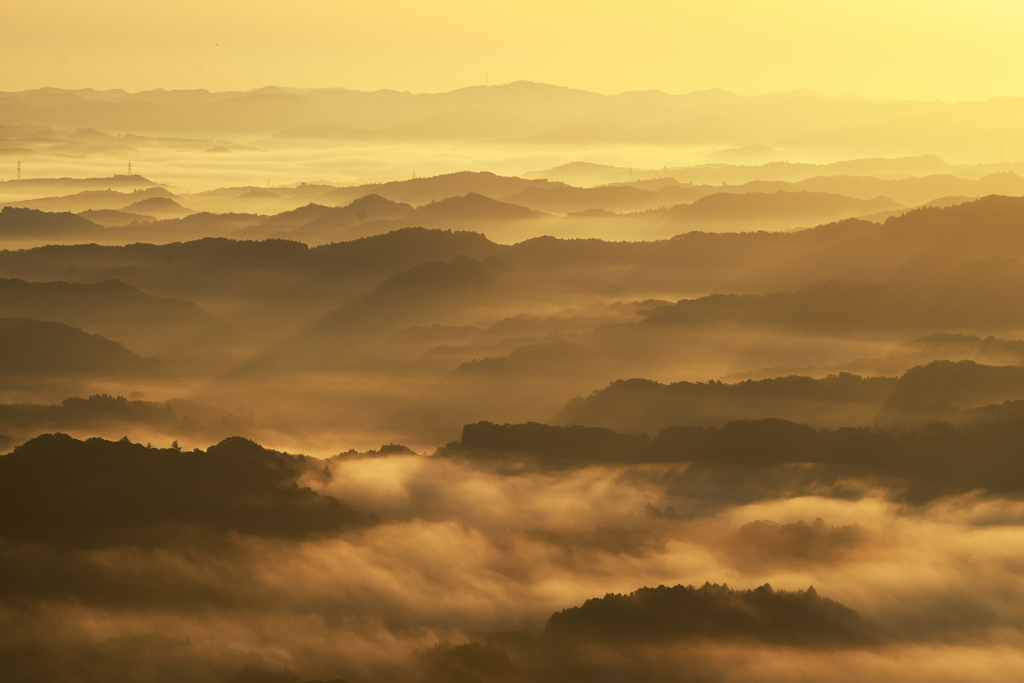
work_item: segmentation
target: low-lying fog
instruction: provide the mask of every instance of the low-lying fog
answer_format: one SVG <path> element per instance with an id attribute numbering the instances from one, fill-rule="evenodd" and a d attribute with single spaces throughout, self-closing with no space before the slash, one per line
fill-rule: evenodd
<path id="1" fill-rule="evenodd" d="M 71 667 L 80 681 L 100 680 L 111 667 L 164 679 L 219 680 L 232 671 L 292 672 L 299 679 L 517 680 L 538 665 L 546 678 L 566 663 L 537 664 L 527 653 L 551 614 L 607 593 L 629 593 L 641 586 L 717 583 L 744 590 L 768 583 L 777 591 L 813 590 L 856 610 L 879 630 L 874 640 L 805 646 L 797 642 L 778 646 L 727 634 L 709 641 L 636 644 L 629 640 L 602 646 L 611 677 L 638 671 L 685 680 L 821 680 L 841 666 L 849 679 L 970 680 L 1013 678 L 1024 670 L 1020 652 L 1024 593 L 1019 588 L 1024 509 L 1019 501 L 968 494 L 939 499 L 921 507 L 894 503 L 883 490 L 864 489 L 853 499 L 803 495 L 742 505 L 724 504 L 712 513 L 688 514 L 692 502 L 672 491 L 681 466 L 589 467 L 549 473 L 529 467 L 479 466 L 445 458 L 400 454 L 344 457 L 311 464 L 301 483 L 380 516 L 380 523 L 365 529 L 298 540 L 241 535 L 172 534 L 157 542 L 78 547 L 11 541 L 3 545 L 5 666 L 8 675 L 47 667 L 27 662 L 54 659 L 54 672 Z M 511 656 L 512 668 L 494 674 L 485 664 L 440 678 L 429 659 L 438 643 L 494 642 Z"/>

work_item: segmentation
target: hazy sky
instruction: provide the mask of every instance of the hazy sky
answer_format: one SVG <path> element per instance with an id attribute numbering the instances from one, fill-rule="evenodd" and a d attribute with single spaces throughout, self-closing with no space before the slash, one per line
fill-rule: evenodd
<path id="1" fill-rule="evenodd" d="M 521 0 L 501 3 L 478 0 L 384 0 L 355 2 L 322 0 L 190 0 L 142 2 L 138 0 L 7 0 L 0 12 L 5 28 L 0 47 L 0 91 L 43 87 L 248 89 L 268 85 L 442 91 L 470 85 L 527 79 L 605 92 L 654 88 L 676 93 L 714 87 L 750 94 L 806 87 L 837 95 L 853 91 L 866 96 L 955 100 L 1024 94 L 1019 65 L 1024 62 L 1024 4 L 1016 0 L 826 0 L 609 1 Z"/>

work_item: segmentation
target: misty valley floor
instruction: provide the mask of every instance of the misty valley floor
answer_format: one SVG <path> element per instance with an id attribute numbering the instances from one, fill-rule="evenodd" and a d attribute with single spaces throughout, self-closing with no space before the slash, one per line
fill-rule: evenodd
<path id="1" fill-rule="evenodd" d="M 471 172 L 381 183 L 224 188 L 193 194 L 137 176 L 0 182 L 0 666 L 2 681 L 418 682 L 621 681 L 1014 681 L 1024 676 L 1024 196 L 1024 180 L 1010 171 L 948 166 L 932 157 L 786 166 L 721 164 L 626 181 L 590 164 L 528 178 Z M 737 185 L 706 184 L 699 173 L 746 174 Z"/>

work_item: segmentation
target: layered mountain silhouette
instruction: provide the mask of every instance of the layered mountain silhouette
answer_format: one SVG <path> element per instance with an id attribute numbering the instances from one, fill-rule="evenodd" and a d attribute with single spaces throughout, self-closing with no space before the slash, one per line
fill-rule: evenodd
<path id="1" fill-rule="evenodd" d="M 471 193 L 493 198 L 507 197 L 528 187 L 545 187 L 549 183 L 515 177 L 500 176 L 490 172 L 460 172 L 450 174 L 377 184 L 338 188 L 320 196 L 317 201 L 336 204 L 347 204 L 369 194 L 375 194 L 395 202 L 417 206 Z"/>
<path id="2" fill-rule="evenodd" d="M 613 217 L 613 225 L 647 236 L 681 234 L 667 245 L 658 242 L 616 247 L 627 263 L 636 264 L 639 256 L 649 277 L 673 270 L 674 281 L 718 288 L 741 281 L 748 289 L 770 274 L 778 284 L 792 285 L 792 277 L 824 279 L 840 273 L 892 269 L 921 250 L 951 251 L 963 255 L 1024 255 L 1010 226 L 1021 219 L 1021 199 L 995 196 L 967 203 L 881 212 L 891 218 L 884 226 L 866 221 L 845 221 L 791 234 L 750 234 L 738 239 L 712 237 L 693 230 L 758 230 L 784 224 L 792 228 L 894 205 L 883 199 L 863 201 L 841 196 L 825 197 L 819 193 L 786 192 L 737 194 L 722 192 L 671 208 Z M 212 236 L 283 237 L 321 243 L 342 241 L 410 226 L 501 231 L 502 242 L 515 242 L 517 218 L 528 235 L 547 229 L 579 231 L 577 223 L 530 222 L 525 207 L 486 202 L 482 196 L 465 195 L 434 202 L 413 211 L 370 199 L 334 214 L 315 209 L 283 213 L 269 218 L 250 213 L 211 214 L 205 213 L 133 227 L 122 217 L 112 217 L 122 228 L 83 232 L 81 228 L 93 225 L 78 222 L 80 239 L 100 239 L 111 244 L 137 241 L 168 242 Z M 20 214 L 16 222 L 13 213 L 4 220 L 23 239 L 46 240 L 45 235 L 61 233 L 61 228 L 42 229 L 45 224 L 64 225 L 75 219 L 55 214 Z M 935 233 L 930 241 L 914 225 L 934 225 Z M 670 265 L 681 262 L 701 268 L 680 271 Z M 976 229 L 980 239 L 964 239 Z M 300 230 L 312 223 L 309 235 Z M 40 227 L 27 229 L 28 222 Z"/>
<path id="3" fill-rule="evenodd" d="M 289 233 L 305 226 L 333 213 L 333 208 L 311 202 L 301 207 L 269 217 L 259 224 L 261 231 L 265 231 L 267 235 L 279 233 Z"/>
<path id="4" fill-rule="evenodd" d="M 271 217 L 243 231 L 244 235 L 267 236 L 299 240 L 312 245 L 346 241 L 408 227 L 452 227 L 469 226 L 477 229 L 496 224 L 535 219 L 539 215 L 526 208 L 492 199 L 476 193 L 470 193 L 464 196 L 450 197 L 414 208 L 408 204 L 391 201 L 377 194 L 365 195 L 342 207 L 330 208 L 314 204 Z"/>
<path id="5" fill-rule="evenodd" d="M 156 220 L 154 216 L 144 215 L 117 210 L 105 209 L 91 209 L 78 213 L 82 218 L 86 218 L 92 222 L 107 228 L 118 228 L 126 226 L 136 222 L 151 222 Z"/>
<path id="6" fill-rule="evenodd" d="M 524 220 L 536 217 L 536 213 L 529 209 L 489 198 L 477 193 L 470 193 L 462 197 L 453 197 L 423 205 L 417 208 L 414 217 L 434 222 L 441 220 L 460 222 L 471 221 Z"/>
<path id="7" fill-rule="evenodd" d="M 298 209 L 271 217 L 254 227 L 250 232 L 289 238 L 311 243 L 339 242 L 364 236 L 352 232 L 362 232 L 357 227 L 367 223 L 412 217 L 414 208 L 407 204 L 393 202 L 375 194 L 370 194 L 359 198 L 344 207 L 327 207 L 312 203 Z"/>
<path id="8" fill-rule="evenodd" d="M 798 182 L 812 178 L 842 176 L 883 178 L 948 174 L 952 167 L 935 154 L 912 156 L 859 158 L 820 164 L 780 161 L 769 162 L 758 165 L 715 163 L 686 167 L 664 168 L 637 173 L 634 169 L 587 162 L 572 162 L 548 169 L 526 173 L 524 177 L 532 179 L 546 179 L 576 185 L 588 186 L 655 178 L 669 178 L 682 183 L 721 185 L 742 185 L 749 182 L 766 181 Z"/>
<path id="9" fill-rule="evenodd" d="M 118 343 L 102 337 L 85 333 L 79 329 L 66 325 L 23 318 L 1 318 L 0 323 L 0 375 L 9 378 L 40 376 L 144 376 L 160 372 L 162 367 L 159 362 L 139 356 Z"/>
<path id="10" fill-rule="evenodd" d="M 313 352 L 308 345 L 324 344 L 319 351 L 321 357 L 328 348 L 346 344 L 354 334 L 357 340 L 366 335 L 377 335 L 405 327 L 432 321 L 444 321 L 447 311 L 473 305 L 486 305 L 489 293 L 497 286 L 505 267 L 502 262 L 492 257 L 480 261 L 464 256 L 458 256 L 450 262 L 434 261 L 391 276 L 373 290 L 328 314 L 309 329 L 299 334 L 295 340 L 304 355 Z"/>
<path id="11" fill-rule="evenodd" d="M 437 139 L 490 140 L 513 137 L 537 142 L 627 144 L 686 143 L 727 147 L 739 139 L 786 141 L 793 145 L 884 149 L 897 154 L 927 148 L 943 153 L 989 145 L 1009 134 L 992 121 L 1006 122 L 1016 106 L 1011 97 L 973 103 L 956 124 L 946 121 L 947 112 L 941 104 L 892 100 L 867 102 L 853 98 L 833 98 L 809 91 L 747 97 L 716 90 L 674 95 L 652 91 L 634 91 L 609 96 L 568 88 L 520 81 L 491 87 L 476 86 L 442 93 L 359 92 L 341 89 L 310 90 L 265 88 L 249 92 L 161 91 L 111 94 L 93 90 L 43 90 L 0 95 L 8 123 L 48 127 L 75 131 L 61 140 L 80 152 L 87 149 L 123 150 L 135 138 L 105 135 L 99 130 L 116 128 L 137 136 L 176 136 L 186 140 L 200 135 L 217 140 L 284 133 L 276 141 L 287 141 L 299 138 L 377 140 Z"/>
<path id="12" fill-rule="evenodd" d="M 1024 341 L 999 339 L 993 336 L 983 337 L 972 335 L 939 333 L 907 342 L 900 346 L 895 353 L 922 354 L 936 358 L 974 360 L 979 363 L 991 365 L 1024 365 Z"/>
<path id="13" fill-rule="evenodd" d="M 793 190 L 834 193 L 867 200 L 879 197 L 887 197 L 902 204 L 913 206 L 924 204 L 943 197 L 955 196 L 970 199 L 993 195 L 1019 196 L 1024 194 L 1024 179 L 1013 173 L 988 174 L 977 180 L 971 180 L 948 174 L 931 175 L 894 179 L 883 179 L 870 176 L 823 176 L 798 181 L 791 186 Z"/>
<path id="14" fill-rule="evenodd" d="M 120 209 L 125 212 L 154 216 L 160 218 L 175 218 L 187 215 L 193 213 L 169 197 L 162 197 L 158 196 L 143 199 L 132 203 Z"/>
<path id="15" fill-rule="evenodd" d="M 822 425 L 853 425 L 874 423 L 882 406 L 900 382 L 896 378 L 880 377 L 867 378 L 842 372 L 822 379 L 795 376 L 727 384 L 721 382 L 664 384 L 642 379 L 619 380 L 585 398 L 572 399 L 553 420 L 556 424 L 601 426 L 623 431 L 639 431 L 654 433 L 667 426 L 678 425 L 722 424 L 737 419 L 759 419 L 772 417 Z"/>
<path id="16" fill-rule="evenodd" d="M 1018 300 L 1019 287 L 1024 284 L 1024 266 L 1014 259 L 988 259 L 957 262 L 927 254 L 906 264 L 888 285 L 834 281 L 818 283 L 796 291 L 757 296 L 716 295 L 679 302 L 675 305 L 654 310 L 644 321 L 646 325 L 694 324 L 703 321 L 732 321 L 754 324 L 776 325 L 823 332 L 834 331 L 899 329 L 972 328 L 1006 329 L 1016 327 L 1024 317 L 1024 299 Z"/>
<path id="17" fill-rule="evenodd" d="M 163 187 L 154 186 L 129 192 L 123 192 L 111 189 L 103 190 L 87 190 L 69 195 L 43 198 L 9 203 L 8 205 L 21 208 L 28 208 L 50 212 L 68 212 L 81 213 L 87 211 L 110 210 L 119 210 L 127 206 L 150 199 L 165 199 L 174 200 L 178 197 Z"/>
<path id="18" fill-rule="evenodd" d="M 882 415 L 891 421 L 905 416 L 924 415 L 953 416 L 957 411 L 1024 398 L 1024 367 L 1011 366 L 999 367 L 980 365 L 972 361 L 947 361 L 934 361 L 927 366 L 911 368 L 902 376 L 882 405 Z"/>
<path id="19" fill-rule="evenodd" d="M 520 419 L 545 419 L 569 398 L 617 377 L 644 376 L 692 334 L 731 334 L 734 329 L 757 329 L 759 334 L 820 335 L 835 340 L 854 334 L 889 345 L 938 332 L 1006 336 L 1024 320 L 1024 301 L 1018 301 L 1024 272 L 1016 259 L 993 255 L 1019 252 L 1013 217 L 1020 200 L 994 197 L 964 205 L 915 211 L 880 225 L 855 220 L 787 234 L 756 233 L 729 235 L 694 233 L 656 243 L 541 238 L 512 245 L 496 244 L 478 233 L 409 229 L 312 248 L 294 241 L 209 239 L 180 243 L 110 247 L 88 245 L 51 247 L 0 253 L 0 273 L 29 281 L 73 279 L 84 284 L 113 278 L 161 297 L 190 300 L 232 311 L 231 325 L 243 325 L 256 353 L 293 337 L 334 310 L 353 317 L 341 328 L 387 335 L 417 324 L 476 325 L 485 317 L 513 315 L 541 302 L 642 300 L 651 293 L 684 289 L 703 280 L 728 291 L 767 290 L 772 293 L 713 295 L 643 306 L 606 329 L 549 323 L 544 333 L 507 334 L 483 345 L 446 350 L 448 367 L 481 389 L 497 381 L 518 385 L 556 376 L 564 378 L 563 395 L 548 394 L 545 412 L 516 416 Z M 452 265 L 460 255 L 481 263 L 493 257 L 505 265 L 493 271 L 504 285 L 496 288 L 468 281 L 460 294 L 411 279 L 407 294 L 370 294 L 393 277 L 436 261 Z M 300 363 L 331 357 L 331 336 L 315 334 L 285 353 Z M 90 328 L 84 318 L 54 318 L 124 342 L 140 353 L 164 358 L 163 352 L 112 328 Z M 874 372 L 897 373 L 933 358 L 910 354 Z M 259 306 L 288 323 L 276 333 L 247 312 Z M 794 368 L 777 374 L 808 374 L 790 360 L 765 357 L 759 366 Z M 180 342 L 189 326 L 166 322 L 168 346 Z M 339 210 L 358 221 L 358 204 L 340 209 L 311 208 L 315 220 Z M 205 213 L 172 222 L 158 221 L 156 226 L 192 223 L 201 231 Z M 1001 364 L 1015 361 L 967 355 L 982 363 Z M 826 272 L 848 278 L 821 282 L 817 276 Z M 843 363 L 834 355 L 825 362 L 837 372 Z M 396 208 L 386 200 L 367 198 L 382 208 Z M 884 253 L 868 271 L 868 254 Z M 793 419 L 816 421 L 814 415 L 793 414 Z M 712 377 L 745 370 L 734 366 Z M 33 315 L 23 307 L 8 315 Z M 475 417 L 467 413 L 455 426 Z M 925 221 L 934 229 L 917 229 Z"/>
<path id="20" fill-rule="evenodd" d="M 663 215 L 667 220 L 683 222 L 747 221 L 764 221 L 795 220 L 819 223 L 900 208 L 899 204 L 884 197 L 862 200 L 834 194 L 815 192 L 779 192 L 772 193 L 753 192 L 740 194 L 728 193 L 718 193 L 701 198 L 690 204 L 680 205 L 664 211 Z"/>
<path id="21" fill-rule="evenodd" d="M 89 191 L 102 191 L 113 190 L 121 192 L 131 192 L 158 187 L 158 184 L 140 175 L 115 175 L 107 177 L 79 178 L 64 177 L 58 178 L 28 178 L 20 180 L 8 180 L 3 183 L 3 194 L 34 195 L 38 197 L 59 196 Z"/>
<path id="22" fill-rule="evenodd" d="M 219 441 L 229 436 L 249 433 L 253 428 L 251 416 L 228 413 L 210 406 L 180 399 L 162 402 L 130 400 L 122 396 L 97 394 L 84 398 L 70 397 L 57 404 L 0 404 L 0 434 L 12 444 L 24 442 L 42 433 L 73 430 L 77 433 L 107 434 L 118 430 L 156 432 L 169 437 L 167 441 L 185 437 L 196 439 Z"/>
<path id="23" fill-rule="evenodd" d="M 876 221 L 904 213 L 907 206 L 928 206 L 967 202 L 990 194 L 1024 195 L 1024 179 L 1012 172 L 991 173 L 975 179 L 945 173 L 905 178 L 882 178 L 860 175 L 819 175 L 795 181 L 759 179 L 728 185 L 699 174 L 682 183 L 670 174 L 680 170 L 664 169 L 664 176 L 623 182 L 618 177 L 608 177 L 611 182 L 594 187 L 579 187 L 563 183 L 471 172 L 349 187 L 305 184 L 289 187 L 231 187 L 208 190 L 189 196 L 187 203 L 203 211 L 246 213 L 288 213 L 312 201 L 322 205 L 343 206 L 372 193 L 415 206 L 474 193 L 554 215 L 581 214 L 598 209 L 615 213 L 631 213 L 676 207 L 716 195 L 755 195 L 744 199 L 717 198 L 695 208 L 686 218 L 691 221 L 743 221 L 745 213 L 759 206 L 764 211 L 762 228 L 792 227 L 854 216 L 867 216 Z M 56 212 L 115 211 L 148 199 L 166 199 L 177 203 L 153 202 L 132 209 L 128 212 L 163 218 L 187 215 L 182 198 L 166 188 L 152 185 L 126 192 L 110 189 L 90 189 L 68 195 L 5 202 L 10 206 Z M 864 163 L 842 162 L 840 170 L 871 170 Z M 781 192 L 798 198 L 764 198 L 757 195 L 774 195 Z M 62 180 L 49 181 L 55 190 L 63 189 Z M 620 230 L 627 232 L 636 228 L 624 222 Z M 761 169 L 769 179 L 773 174 L 768 166 Z M 809 167 L 824 172 L 830 167 Z"/>
<path id="24" fill-rule="evenodd" d="M 646 432 L 652 434 L 672 425 L 721 425 L 734 420 L 776 418 L 822 426 L 846 426 L 902 423 L 907 425 L 933 421 L 965 419 L 971 409 L 1024 399 L 1024 369 L 1016 366 L 992 367 L 966 360 L 958 361 L 943 360 L 912 368 L 900 377 L 863 377 L 844 372 L 819 379 L 795 376 L 730 383 L 717 382 L 684 382 L 665 384 L 643 379 L 618 380 L 586 397 L 573 398 L 553 419 L 554 424 L 604 427 L 627 432 Z"/>
<path id="25" fill-rule="evenodd" d="M 823 490 L 844 491 L 843 477 L 857 477 L 887 487 L 893 497 L 920 505 L 939 497 L 978 490 L 1018 498 L 1024 494 L 1024 470 L 1017 455 L 1024 442 L 1019 401 L 976 414 L 978 420 L 958 426 L 932 422 L 912 430 L 863 428 L 819 429 L 779 419 L 733 421 L 721 426 L 677 426 L 664 428 L 656 435 L 619 433 L 603 427 L 562 427 L 533 423 L 500 425 L 484 422 L 464 426 L 462 438 L 439 449 L 437 456 L 488 464 L 528 466 L 553 471 L 612 465 L 674 464 L 687 466 L 674 480 L 674 489 L 699 511 L 783 496 L 807 495 Z"/>
<path id="26" fill-rule="evenodd" d="M 260 242 L 210 238 L 188 242 L 159 245 L 136 244 L 119 247 L 88 245 L 49 247 L 19 252 L 0 252 L 0 267 L 4 276 L 35 280 L 59 280 L 68 276 L 70 267 L 76 280 L 96 281 L 116 277 L 126 283 L 156 295 L 187 299 L 225 295 L 253 297 L 278 296 L 297 289 L 305 295 L 324 287 L 352 283 L 370 289 L 396 273 L 436 260 L 449 261 L 460 255 L 478 259 L 498 254 L 502 249 L 479 234 L 467 232 L 417 229 L 413 228 L 311 249 L 304 244 L 281 240 L 268 240 Z M 180 221 L 199 221 L 203 215 L 198 214 Z"/>
<path id="27" fill-rule="evenodd" d="M 212 237 L 232 237 L 262 220 L 262 216 L 251 213 L 234 213 L 218 214 L 207 212 L 183 213 L 172 210 L 181 217 L 167 217 L 143 226 L 127 226 L 117 237 L 119 242 L 128 244 L 140 241 L 145 241 L 150 243 L 165 244 L 189 240 L 197 240 Z"/>
<path id="28" fill-rule="evenodd" d="M 18 279 L 0 279 L 0 317 L 29 317 L 66 324 L 121 341 L 145 355 L 156 356 L 191 354 L 193 360 L 210 353 L 210 345 L 228 345 L 232 344 L 232 334 L 223 322 L 191 302 L 153 297 L 118 280 L 108 280 L 94 284 L 58 282 L 29 282 Z"/>
<path id="29" fill-rule="evenodd" d="M 313 245 L 347 241 L 390 231 L 390 226 L 408 227 L 423 222 L 412 219 L 416 212 L 411 205 L 393 202 L 375 194 L 362 197 L 343 207 L 327 208 L 312 204 L 290 213 L 275 216 L 245 232 L 266 234 L 278 228 L 284 228 L 279 231 L 269 233 L 281 238 L 296 239 Z"/>
<path id="30" fill-rule="evenodd" d="M 44 282 L 32 282 L 16 279 L 0 279 L 0 316 L 15 317 L 33 312 L 38 316 L 76 324 L 89 320 L 108 325 L 128 317 L 136 325 L 148 326 L 158 322 L 170 325 L 184 325 L 210 321 L 212 317 L 194 303 L 154 297 L 118 280 L 108 280 L 93 284 L 58 281 Z"/>
<path id="31" fill-rule="evenodd" d="M 667 681 L 998 678 L 1016 670 L 1024 600 L 1014 590 L 1024 477 L 1024 175 L 1021 97 L 955 103 L 834 97 L 807 90 L 744 96 L 718 90 L 674 95 L 648 90 L 609 95 L 525 82 L 433 93 L 270 87 L 241 92 L 42 89 L 0 94 L 0 623 L 0 679 L 101 683 L 122 678 L 248 683 L 530 683 Z M 114 167 L 129 174 L 78 179 L 39 177 Z M 361 30 L 357 20 L 336 31 L 342 43 Z M 81 54 L 58 58 L 74 72 Z"/>
<path id="32" fill-rule="evenodd" d="M 27 238 L 37 240 L 76 238 L 87 239 L 98 231 L 103 230 L 101 226 L 87 219 L 69 212 L 49 213 L 32 209 L 4 206 L 0 211 L 0 240 L 23 239 Z"/>
<path id="33" fill-rule="evenodd" d="M 690 202 L 716 192 L 721 188 L 681 185 L 673 180 L 665 182 L 653 181 L 645 186 L 641 183 L 631 184 L 613 184 L 594 187 L 578 187 L 557 182 L 546 186 L 530 186 L 517 193 L 501 198 L 506 201 L 533 209 L 550 213 L 577 213 L 589 210 L 600 209 L 614 213 L 633 212 L 662 208 Z"/>

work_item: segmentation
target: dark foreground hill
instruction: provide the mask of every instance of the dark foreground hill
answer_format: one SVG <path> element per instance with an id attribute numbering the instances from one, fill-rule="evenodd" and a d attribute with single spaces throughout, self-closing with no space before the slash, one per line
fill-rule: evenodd
<path id="1" fill-rule="evenodd" d="M 672 587 L 642 588 L 627 595 L 611 594 L 586 601 L 583 605 L 561 611 L 549 618 L 544 637 L 568 643 L 586 641 L 614 644 L 664 643 L 686 638 L 751 640 L 780 645 L 815 646 L 864 644 L 878 639 L 877 630 L 852 610 L 835 601 L 819 597 L 813 588 L 798 592 L 775 591 L 767 584 L 753 590 L 739 591 L 720 585 L 706 584 L 699 588 L 679 585 Z"/>
<path id="2" fill-rule="evenodd" d="M 256 443 L 240 438 L 229 438 L 205 451 L 182 452 L 173 448 L 159 450 L 124 440 L 117 442 L 94 439 L 80 441 L 59 433 L 37 437 L 0 458 L 0 537 L 83 545 L 159 541 L 161 528 L 194 527 L 220 533 L 234 531 L 239 533 L 292 538 L 329 533 L 373 524 L 373 517 L 356 511 L 334 499 L 298 486 L 297 481 L 306 464 L 298 457 L 264 449 Z"/>
<path id="3" fill-rule="evenodd" d="M 524 638 L 523 634 L 495 633 L 459 646 L 443 643 L 410 662 L 420 680 L 452 682 L 506 683 L 572 681 L 691 681 L 722 680 L 721 673 L 701 672 L 701 664 L 691 656 L 669 654 L 687 645 L 706 648 L 728 643 L 757 644 L 779 647 L 830 650 L 871 646 L 890 639 L 881 629 L 841 603 L 819 596 L 812 586 L 804 591 L 777 591 L 767 584 L 752 590 L 733 590 L 724 585 L 707 583 L 699 588 L 681 585 L 640 588 L 628 594 L 608 594 L 553 614 L 538 638 Z"/>

